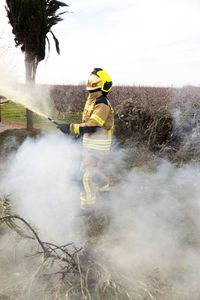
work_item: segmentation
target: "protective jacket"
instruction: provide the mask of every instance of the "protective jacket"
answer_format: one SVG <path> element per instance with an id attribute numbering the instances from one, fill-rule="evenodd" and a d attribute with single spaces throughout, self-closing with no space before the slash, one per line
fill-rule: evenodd
<path id="1" fill-rule="evenodd" d="M 102 91 L 97 91 L 89 94 L 82 115 L 82 123 L 78 124 L 70 124 L 70 129 L 71 133 L 76 134 L 83 134 L 83 146 L 88 149 L 103 151 L 109 151 L 111 146 L 111 142 L 114 125 L 114 112 L 110 103 L 106 96 L 102 94 Z"/>

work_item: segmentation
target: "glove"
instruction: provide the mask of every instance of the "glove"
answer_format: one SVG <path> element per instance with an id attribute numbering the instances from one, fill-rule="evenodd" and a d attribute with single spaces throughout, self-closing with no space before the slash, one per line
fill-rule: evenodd
<path id="1" fill-rule="evenodd" d="M 70 134 L 70 124 L 61 124 L 61 123 L 57 125 L 57 128 L 61 130 L 64 134 Z"/>

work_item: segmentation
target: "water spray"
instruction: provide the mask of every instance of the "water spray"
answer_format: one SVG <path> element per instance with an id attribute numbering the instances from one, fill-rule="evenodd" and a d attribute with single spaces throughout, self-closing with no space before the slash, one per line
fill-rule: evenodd
<path id="1" fill-rule="evenodd" d="M 45 114 L 35 109 L 34 109 L 28 105 L 26 104 L 25 104 L 17 98 L 12 96 L 7 93 L 6 92 L 6 97 L 3 97 L 5 102 L 5 103 L 9 101 L 12 101 L 16 103 L 21 105 L 27 109 L 38 115 L 39 115 L 44 118 L 49 120 L 51 122 L 57 126 L 60 124 L 53 119 L 49 117 Z M 5 96 L 5 91 L 4 94 Z"/>
<path id="2" fill-rule="evenodd" d="M 27 105 L 26 105 L 23 103 L 19 101 L 19 103 L 17 100 L 17 103 L 21 104 L 23 106 L 27 109 L 33 112 L 34 113 L 38 114 L 39 115 L 44 118 L 48 119 L 48 120 L 56 125 L 58 125 L 60 124 L 53 119 L 49 117 L 43 113 L 35 110 L 30 107 Z"/>
<path id="3" fill-rule="evenodd" d="M 35 110 L 21 102 L 16 102 L 18 103 L 25 107 L 27 109 L 28 109 L 34 113 L 35 113 L 41 116 L 42 117 L 47 119 L 56 125 L 58 125 L 60 124 L 53 119 L 49 117 L 43 113 Z"/>
<path id="4" fill-rule="evenodd" d="M 7 86 L 3 84 L 1 84 L 0 87 L 0 95 L 2 95 L 5 100 L 9 100 L 18 104 L 20 104 L 26 108 L 27 109 L 43 117 L 48 119 L 48 116 L 40 111 L 34 104 L 34 109 L 31 104 L 31 106 L 29 106 L 28 100 L 32 102 L 34 98 L 35 97 L 38 97 L 38 94 L 35 94 L 35 96 L 34 95 L 34 90 L 29 88 L 30 89 L 22 89 L 26 87 L 24 86 L 13 85 L 11 86 Z M 33 95 L 30 97 L 31 93 Z"/>
<path id="5" fill-rule="evenodd" d="M 49 117 L 43 113 L 42 113 L 38 111 L 33 110 L 32 108 L 28 106 L 23 104 L 24 103 L 18 102 L 16 103 L 19 103 L 26 108 L 35 113 L 41 116 L 42 117 L 46 118 L 47 119 L 51 122 L 57 126 L 60 124 L 53 119 Z"/>

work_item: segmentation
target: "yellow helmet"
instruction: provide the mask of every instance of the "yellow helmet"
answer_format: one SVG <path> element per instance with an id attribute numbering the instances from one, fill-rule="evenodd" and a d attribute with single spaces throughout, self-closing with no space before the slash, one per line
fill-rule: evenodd
<path id="1" fill-rule="evenodd" d="M 100 68 L 95 68 L 90 75 L 89 80 L 88 78 L 87 90 L 91 91 L 93 90 L 100 89 L 105 92 L 109 92 L 111 90 L 112 86 L 112 79 L 108 73 L 104 70 Z"/>

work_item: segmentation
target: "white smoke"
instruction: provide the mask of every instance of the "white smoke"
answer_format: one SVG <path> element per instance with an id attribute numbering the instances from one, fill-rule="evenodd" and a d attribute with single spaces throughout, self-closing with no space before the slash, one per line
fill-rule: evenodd
<path id="1" fill-rule="evenodd" d="M 188 153 L 192 155 L 193 159 L 199 159 L 200 151 L 199 153 L 200 139 L 199 141 L 200 133 L 200 120 L 199 122 L 200 112 L 199 107 L 200 91 L 198 87 L 193 87 L 188 86 L 181 89 L 174 89 L 173 94 L 173 106 L 170 112 L 173 118 L 173 126 L 174 136 L 178 142 L 179 146 L 181 152 Z"/>
<path id="2" fill-rule="evenodd" d="M 95 246 L 98 259 L 109 268 L 123 277 L 128 278 L 127 287 L 130 291 L 132 286 L 136 285 L 154 270 L 158 270 L 160 276 L 172 290 L 172 295 L 157 299 L 183 299 L 199 299 L 200 261 L 199 247 L 200 225 L 199 215 L 200 211 L 200 163 L 190 163 L 178 168 L 166 160 L 158 160 L 156 168 L 152 171 L 143 171 L 139 168 L 134 168 L 130 171 L 125 171 L 124 161 L 126 157 L 125 151 L 116 148 L 107 159 L 106 172 L 110 174 L 114 183 L 112 188 L 110 202 L 97 203 L 97 211 L 105 206 L 103 213 L 108 209 L 111 223 L 106 233 Z M 86 241 L 84 235 L 84 228 L 77 228 L 81 223 L 77 217 L 79 209 L 79 202 L 80 182 L 78 182 L 80 164 L 84 154 L 81 145 L 72 139 L 61 134 L 51 132 L 35 139 L 27 138 L 17 151 L 0 170 L 0 196 L 7 195 L 11 202 L 12 211 L 23 217 L 37 229 L 42 240 L 58 243 L 74 242 L 84 246 Z M 175 117 L 178 124 L 181 119 L 180 111 Z M 194 132 L 190 130 L 189 135 Z"/>
<path id="3" fill-rule="evenodd" d="M 169 284 L 173 286 L 174 291 L 185 295 L 190 295 L 191 298 L 179 298 L 182 299 L 196 299 L 199 292 L 199 286 L 200 272 L 199 268 L 200 260 L 199 247 L 200 225 L 199 213 L 200 213 L 200 165 L 190 164 L 180 168 L 175 167 L 167 161 L 161 161 L 154 173 L 144 173 L 134 168 L 121 183 L 113 194 L 112 199 L 112 212 L 113 222 L 107 239 L 100 241 L 98 251 L 101 252 L 107 265 L 110 264 L 120 274 L 128 274 L 129 284 L 132 280 L 132 284 L 142 279 L 155 269 L 159 270 L 161 278 L 167 280 Z"/>
<path id="4" fill-rule="evenodd" d="M 199 218 L 200 208 L 200 164 L 188 164 L 178 169 L 166 160 L 159 160 L 156 169 L 150 172 L 144 172 L 137 168 L 123 174 L 118 182 L 113 187 L 111 195 L 111 202 L 102 204 L 109 209 L 111 223 L 106 235 L 95 247 L 103 262 L 120 274 L 130 276 L 127 285 L 134 284 L 154 269 L 158 269 L 160 276 L 169 282 L 175 293 L 181 294 L 181 299 L 198 299 L 200 273 L 199 269 L 200 259 L 199 250 L 200 222 Z M 70 138 L 58 133 L 48 133 L 34 140 L 28 137 L 4 168 L 0 182 L 0 195 L 8 195 L 13 210 L 32 224 L 38 231 L 43 240 L 61 243 L 76 242 L 84 246 L 85 242 L 83 232 L 74 225 L 77 221 L 76 216 L 79 210 L 79 201 L 80 183 L 76 181 L 83 153 L 80 145 Z M 112 176 L 119 177 L 124 160 L 124 152 L 115 150 L 108 164 L 109 173 L 116 172 Z"/>
<path id="5" fill-rule="evenodd" d="M 63 134 L 50 133 L 34 140 L 34 139 L 27 138 L 23 144 L 9 162 L 9 167 L 4 171 L 0 186 L 1 195 L 8 195 L 14 212 L 15 212 L 29 221 L 38 229 L 43 238 L 60 242 L 70 242 L 74 238 L 72 231 L 73 222 L 75 217 L 78 212 L 79 204 L 79 189 L 75 180 L 80 163 L 81 155 L 79 144 L 73 142 L 70 138 L 66 138 Z"/>

